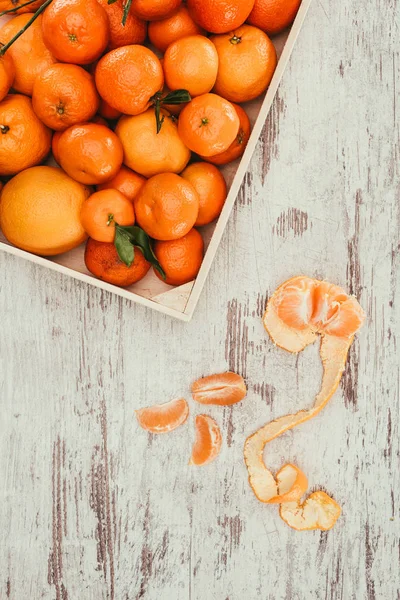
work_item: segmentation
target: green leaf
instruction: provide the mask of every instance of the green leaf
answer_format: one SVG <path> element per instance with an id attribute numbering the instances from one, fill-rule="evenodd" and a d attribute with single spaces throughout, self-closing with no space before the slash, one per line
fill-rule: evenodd
<path id="1" fill-rule="evenodd" d="M 120 226 L 116 225 L 115 230 L 115 235 L 114 244 L 120 259 L 123 262 L 129 267 L 131 266 L 134 260 L 134 247 L 131 242 L 130 237 Z"/>
<path id="2" fill-rule="evenodd" d="M 116 240 L 118 232 L 118 236 L 124 236 L 128 237 L 130 244 L 139 248 L 142 252 L 146 260 L 152 264 L 155 269 L 159 272 L 163 279 L 165 279 L 166 275 L 153 251 L 150 238 L 144 230 L 137 226 L 121 226 L 116 224 Z"/>
<path id="3" fill-rule="evenodd" d="M 124 6 L 123 10 L 122 25 L 125 26 L 130 9 L 131 8 L 132 0 L 127 0 L 125 5 Z"/>
<path id="4" fill-rule="evenodd" d="M 160 101 L 156 101 L 155 106 L 156 127 L 156 129 L 157 135 L 161 130 L 161 128 L 165 118 L 165 116 L 160 114 L 161 106 Z"/>
<path id="5" fill-rule="evenodd" d="M 116 2 L 118 1 L 116 0 L 108 0 L 107 4 L 110 5 L 115 3 Z"/>
<path id="6" fill-rule="evenodd" d="M 178 105 L 183 103 L 187 103 L 191 101 L 191 95 L 187 90 L 183 89 L 179 89 L 169 93 L 163 98 L 161 100 L 161 104 L 174 105 Z"/>

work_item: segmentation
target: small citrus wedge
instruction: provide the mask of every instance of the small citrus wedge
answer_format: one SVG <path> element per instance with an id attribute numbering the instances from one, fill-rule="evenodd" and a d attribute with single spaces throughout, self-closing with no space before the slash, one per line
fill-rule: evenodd
<path id="1" fill-rule="evenodd" d="M 192 451 L 192 455 L 189 464 L 192 465 L 201 466 L 212 462 L 219 455 L 222 444 L 222 437 L 220 429 L 215 420 L 207 415 L 202 414 L 197 416 L 195 421 L 196 437 Z"/>
<path id="2" fill-rule="evenodd" d="M 200 379 L 194 382 L 191 388 L 193 399 L 197 402 L 208 405 L 210 404 L 219 405 L 231 405 L 239 402 L 245 397 L 247 392 L 245 383 L 243 377 L 233 372 L 226 372 L 226 373 L 211 375 Z"/>
<path id="3" fill-rule="evenodd" d="M 286 503 L 280 505 L 280 515 L 287 525 L 298 531 L 313 530 L 317 529 L 325 531 L 331 529 L 335 524 L 341 513 L 341 507 L 328 495 L 322 491 L 316 491 L 309 496 L 303 503 L 297 501 Z"/>
<path id="4" fill-rule="evenodd" d="M 135 411 L 139 425 L 144 429 L 154 433 L 167 433 L 172 431 L 181 425 L 187 420 L 189 413 L 189 407 L 187 401 L 182 398 L 178 398 L 165 403 L 152 406 Z"/>

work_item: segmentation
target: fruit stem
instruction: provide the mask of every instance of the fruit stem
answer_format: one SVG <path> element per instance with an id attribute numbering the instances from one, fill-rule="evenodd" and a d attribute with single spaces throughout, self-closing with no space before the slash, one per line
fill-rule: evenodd
<path id="1" fill-rule="evenodd" d="M 122 25 L 125 26 L 131 6 L 132 2 L 132 0 L 127 0 L 125 5 L 124 6 L 123 10 Z"/>
<path id="2" fill-rule="evenodd" d="M 209 122 L 208 118 L 202 118 L 201 121 L 200 127 L 202 127 L 208 124 Z"/>
<path id="3" fill-rule="evenodd" d="M 111 224 L 114 220 L 114 215 L 111 213 L 108 215 L 107 226 L 110 226 Z M 115 223 L 116 225 L 117 227 L 117 223 Z"/>
<path id="4" fill-rule="evenodd" d="M 9 126 L 5 125 L 0 125 L 0 130 L 2 134 L 6 134 L 9 130 L 10 129 Z"/>
<path id="5" fill-rule="evenodd" d="M 23 4 L 17 5 L 13 8 L 0 12 L 0 17 L 5 15 L 11 13 L 15 12 L 23 8 L 36 2 L 38 1 L 36 0 L 29 0 L 29 1 Z"/>
<path id="6" fill-rule="evenodd" d="M 236 45 L 240 43 L 241 43 L 241 37 L 239 37 L 234 34 L 234 36 L 230 39 L 230 43 L 234 44 L 232 45 Z"/>
<path id="7" fill-rule="evenodd" d="M 46 0 L 42 6 L 38 8 L 38 9 L 31 18 L 26 24 L 8 43 L 1 47 L 0 52 L 0 57 L 5 55 L 4 54 L 18 38 L 25 32 L 40 15 L 50 4 L 54 0 Z"/>

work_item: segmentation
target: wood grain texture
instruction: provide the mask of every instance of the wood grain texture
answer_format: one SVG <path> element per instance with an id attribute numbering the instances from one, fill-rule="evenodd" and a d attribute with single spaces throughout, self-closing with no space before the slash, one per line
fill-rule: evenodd
<path id="1" fill-rule="evenodd" d="M 390 600 L 399 598 L 399 349 L 400 313 L 398 309 L 400 200 L 398 93 L 400 82 L 400 4 L 394 0 L 371 0 L 367 8 L 354 0 L 343 3 L 315 0 L 278 94 L 193 321 L 186 325 L 14 257 L 0 253 L 1 362 L 0 379 L 0 596 L 1 600 L 243 600 Z M 249 488 L 242 455 L 244 438 L 268 420 L 312 403 L 321 374 L 316 348 L 311 347 L 295 358 L 273 347 L 263 330 L 261 316 L 267 299 L 280 281 L 299 272 L 337 282 L 356 294 L 367 313 L 367 323 L 354 344 L 340 390 L 318 418 L 290 432 L 268 446 L 268 464 L 274 468 L 293 460 L 308 474 L 311 487 L 326 489 L 344 508 L 341 517 L 333 531 L 295 533 L 283 524 L 276 509 L 259 504 Z M 154 437 L 137 428 L 134 409 L 189 393 L 189 385 L 196 377 L 229 367 L 245 375 L 250 390 L 246 401 L 231 408 L 210 407 L 208 411 L 222 427 L 225 442 L 219 460 L 200 470 L 187 466 L 194 434 L 193 416 L 205 408 L 192 405 L 190 422 L 170 435 Z"/>

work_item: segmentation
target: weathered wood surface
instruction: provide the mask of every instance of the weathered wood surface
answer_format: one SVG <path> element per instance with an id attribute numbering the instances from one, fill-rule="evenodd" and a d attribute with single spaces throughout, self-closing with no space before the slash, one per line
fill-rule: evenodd
<path id="1" fill-rule="evenodd" d="M 0 254 L 1 361 L 0 384 L 0 600 L 243 600 L 391 600 L 399 598 L 399 319 L 399 267 L 400 185 L 399 166 L 400 4 L 395 0 L 372 0 L 366 4 L 315 0 L 277 97 L 193 321 L 185 325 L 6 254 Z M 311 403 L 321 372 L 315 347 L 294 358 L 273 347 L 263 330 L 260 318 L 268 295 L 281 280 L 300 272 L 336 281 L 358 296 L 368 315 L 367 324 L 354 344 L 341 389 L 319 417 L 277 440 L 268 449 L 267 461 L 273 468 L 292 460 L 306 470 L 311 486 L 328 490 L 343 506 L 343 514 L 332 532 L 293 532 L 280 521 L 277 509 L 259 504 L 248 487 L 242 453 L 244 438 L 267 420 Z M 170 435 L 152 438 L 137 428 L 133 409 L 187 393 L 190 382 L 198 376 L 229 367 L 245 375 L 249 386 L 248 400 L 231 409 L 209 409 L 223 428 L 225 443 L 220 459 L 203 470 L 187 466 L 193 434 L 193 422 Z"/>

